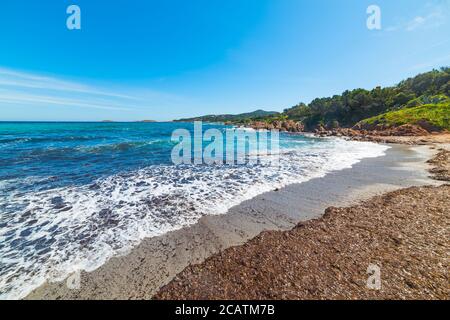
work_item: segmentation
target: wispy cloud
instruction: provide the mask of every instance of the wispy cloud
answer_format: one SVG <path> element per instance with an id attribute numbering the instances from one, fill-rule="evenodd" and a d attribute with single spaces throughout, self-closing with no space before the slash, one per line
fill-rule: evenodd
<path id="1" fill-rule="evenodd" d="M 129 114 L 132 110 L 148 111 L 155 105 L 153 112 L 159 107 L 170 104 L 177 103 L 177 97 L 160 92 L 154 91 L 144 87 L 136 88 L 123 88 L 119 90 L 105 89 L 105 88 L 81 82 L 70 81 L 56 77 L 47 76 L 0 67 L 0 107 L 9 105 L 34 106 L 55 106 L 77 108 L 86 108 L 103 110 L 120 111 Z"/>
<path id="2" fill-rule="evenodd" d="M 412 68 L 411 66 L 411 70 L 423 70 L 433 68 L 437 66 L 446 65 L 444 64 L 450 65 L 450 54 L 449 54 L 442 56 L 430 61 L 415 65 Z"/>
<path id="3" fill-rule="evenodd" d="M 23 88 L 31 88 L 57 91 L 61 91 L 87 94 L 128 99 L 136 99 L 136 97 L 120 94 L 119 93 L 103 91 L 93 87 L 84 84 L 62 80 L 57 78 L 37 75 L 13 70 L 0 67 L 0 86 L 4 87 Z"/>
<path id="4" fill-rule="evenodd" d="M 449 8 L 448 4 L 444 3 L 443 5 L 434 5 L 428 4 L 425 9 L 427 12 L 422 15 L 418 15 L 414 17 L 409 20 L 398 23 L 390 26 L 385 29 L 388 32 L 401 31 L 405 31 L 410 32 L 421 29 L 430 28 L 435 28 L 440 26 L 447 22 L 447 17 L 448 13 L 447 11 Z"/>
<path id="5" fill-rule="evenodd" d="M 114 106 L 109 104 L 91 103 L 82 99 L 57 98 L 53 96 L 43 95 L 26 94 L 22 92 L 9 92 L 5 93 L 0 90 L 0 103 L 13 104 L 18 104 L 22 105 L 27 104 L 41 104 L 63 106 L 86 108 L 89 108 L 105 110 L 120 110 L 124 111 L 131 110 L 133 109 L 118 106 Z"/>

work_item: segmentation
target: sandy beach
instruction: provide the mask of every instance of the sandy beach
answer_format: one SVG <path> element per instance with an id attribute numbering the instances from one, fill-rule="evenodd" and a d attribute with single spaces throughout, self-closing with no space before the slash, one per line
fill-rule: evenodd
<path id="1" fill-rule="evenodd" d="M 128 254 L 110 259 L 105 265 L 90 273 L 81 272 L 81 285 L 79 289 L 68 289 L 65 282 L 45 284 L 28 295 L 27 299 L 151 299 L 164 286 L 170 283 L 181 271 L 184 281 L 189 281 L 189 271 L 192 265 L 200 264 L 210 257 L 228 248 L 241 245 L 265 231 L 283 231 L 293 229 L 298 223 L 320 218 L 328 207 L 341 207 L 355 205 L 374 196 L 406 187 L 428 185 L 437 186 L 443 183 L 429 178 L 430 164 L 425 163 L 437 153 L 437 147 L 421 146 L 391 145 L 385 156 L 363 160 L 349 169 L 332 172 L 321 178 L 316 178 L 304 183 L 290 185 L 284 188 L 265 193 L 234 207 L 225 215 L 203 217 L 199 222 L 192 226 L 157 237 L 146 239 Z M 157 298 L 200 298 L 241 297 L 217 295 L 215 291 L 209 291 L 211 295 L 199 296 L 196 290 L 201 287 L 193 288 L 192 292 L 176 295 L 183 280 L 178 280 L 163 289 Z M 211 281 L 212 288 L 218 283 Z M 253 297 L 262 298 L 268 297 L 260 295 Z M 213 258 L 220 257 L 222 253 Z"/>
<path id="2" fill-rule="evenodd" d="M 264 232 L 244 245 L 232 248 L 210 258 L 202 264 L 187 268 L 168 285 L 162 288 L 154 298 L 161 299 L 288 299 L 428 299 L 447 300 L 450 294 L 448 283 L 448 255 L 450 251 L 449 232 L 450 185 L 446 184 L 439 186 L 411 187 L 395 191 L 363 201 L 356 205 L 342 208 L 329 207 L 321 218 L 300 223 L 290 231 L 272 231 Z M 428 163 L 432 165 L 430 172 L 435 180 L 450 182 L 450 152 L 447 145 L 441 147 Z"/>
<path id="3" fill-rule="evenodd" d="M 205 263 L 187 268 L 173 281 L 158 293 L 156 299 L 230 299 L 241 300 L 254 299 L 258 300 L 351 299 L 448 299 L 450 292 L 448 285 L 449 219 L 447 210 L 450 206 L 450 185 L 437 187 L 413 187 L 391 192 L 354 206 L 345 208 L 328 208 L 323 218 L 298 224 L 293 230 L 283 232 L 267 231 L 242 246 L 231 248 L 209 259 Z M 375 271 L 380 282 L 369 279 Z"/>

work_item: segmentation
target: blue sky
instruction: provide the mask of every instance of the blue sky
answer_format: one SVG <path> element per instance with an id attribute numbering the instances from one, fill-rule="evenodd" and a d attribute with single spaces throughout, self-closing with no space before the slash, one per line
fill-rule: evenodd
<path id="1" fill-rule="evenodd" d="M 450 0 L 338 0 L 226 0 L 169 0 L 161 1 L 139 0 L 70 0 L 2 0 L 0 6 L 0 120 L 120 120 L 129 121 L 145 119 L 165 120 L 202 114 L 248 112 L 259 108 L 280 111 L 301 101 L 308 102 L 313 98 L 338 94 L 347 89 L 392 85 L 405 78 L 437 67 L 450 65 Z M 371 3 L 381 7 L 382 30 L 368 30 L 366 26 L 366 9 Z M 75 3 L 81 8 L 82 30 L 66 29 L 66 7 Z"/>

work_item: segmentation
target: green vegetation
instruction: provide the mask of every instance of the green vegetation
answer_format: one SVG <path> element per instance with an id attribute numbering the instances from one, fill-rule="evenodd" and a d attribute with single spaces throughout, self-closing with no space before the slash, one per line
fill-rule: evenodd
<path id="1" fill-rule="evenodd" d="M 386 113 L 361 121 L 362 124 L 377 125 L 379 124 L 391 126 L 398 126 L 406 124 L 417 124 L 426 123 L 434 127 L 444 129 L 450 130 L 450 102 L 448 101 L 443 103 L 422 105 L 417 107 L 404 108 L 399 110 Z"/>
<path id="2" fill-rule="evenodd" d="M 352 127 L 359 122 L 371 124 L 376 122 L 381 124 L 394 125 L 421 123 L 427 123 L 442 129 L 448 129 L 450 86 L 450 67 L 445 67 L 438 70 L 433 70 L 402 81 L 396 86 L 383 88 L 377 87 L 371 90 L 362 89 L 348 90 L 339 95 L 315 99 L 309 104 L 301 103 L 285 110 L 281 113 L 258 110 L 254 112 L 235 115 L 211 115 L 187 119 L 182 119 L 177 121 L 191 121 L 200 120 L 210 122 L 218 122 L 246 124 L 253 121 L 263 121 L 269 123 L 276 121 L 291 120 L 302 122 L 308 131 L 313 131 L 319 124 L 328 128 L 345 127 Z"/>
<path id="3" fill-rule="evenodd" d="M 244 113 L 235 115 L 230 114 L 216 115 L 209 115 L 191 118 L 181 119 L 175 121 L 180 122 L 190 122 L 194 121 L 215 122 L 224 122 L 243 123 L 247 123 L 245 122 L 260 120 L 279 115 L 279 113 L 277 112 L 260 110 L 256 110 L 256 111 L 248 113 Z"/>
<path id="4" fill-rule="evenodd" d="M 305 124 L 306 128 L 311 130 L 320 124 L 328 127 L 341 126 L 350 127 L 362 120 L 405 108 L 422 106 L 420 115 L 430 122 L 440 122 L 433 118 L 427 118 L 432 117 L 437 113 L 430 111 L 431 112 L 424 111 L 432 106 L 449 100 L 450 92 L 450 67 L 421 74 L 401 82 L 397 86 L 384 88 L 378 87 L 372 90 L 358 89 L 350 91 L 346 91 L 341 95 L 336 95 L 332 97 L 322 98 L 318 98 L 314 100 L 308 105 L 301 103 L 291 108 L 285 110 L 283 114 L 287 115 L 289 119 L 301 121 Z M 445 107 L 443 111 L 449 111 Z"/>

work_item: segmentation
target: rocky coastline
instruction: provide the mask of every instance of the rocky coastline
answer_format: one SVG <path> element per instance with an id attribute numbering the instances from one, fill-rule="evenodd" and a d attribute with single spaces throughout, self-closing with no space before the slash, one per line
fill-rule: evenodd
<path id="1" fill-rule="evenodd" d="M 295 121 L 291 120 L 279 120 L 271 122 L 259 121 L 253 121 L 242 126 L 247 127 L 257 130 L 278 130 L 282 132 L 305 132 L 305 126 L 300 122 Z"/>
<path id="2" fill-rule="evenodd" d="M 358 124 L 350 128 L 319 125 L 312 129 L 306 127 L 302 122 L 291 120 L 282 120 L 273 122 L 253 121 L 243 126 L 258 130 L 271 130 L 275 129 L 282 132 L 297 133 L 310 133 L 320 137 L 341 137 L 359 141 L 366 141 L 382 143 L 393 143 L 415 145 L 423 145 L 431 143 L 450 143 L 450 132 L 431 126 L 425 122 L 418 124 L 407 124 L 399 126 L 392 126 L 376 125 L 370 126 Z"/>

